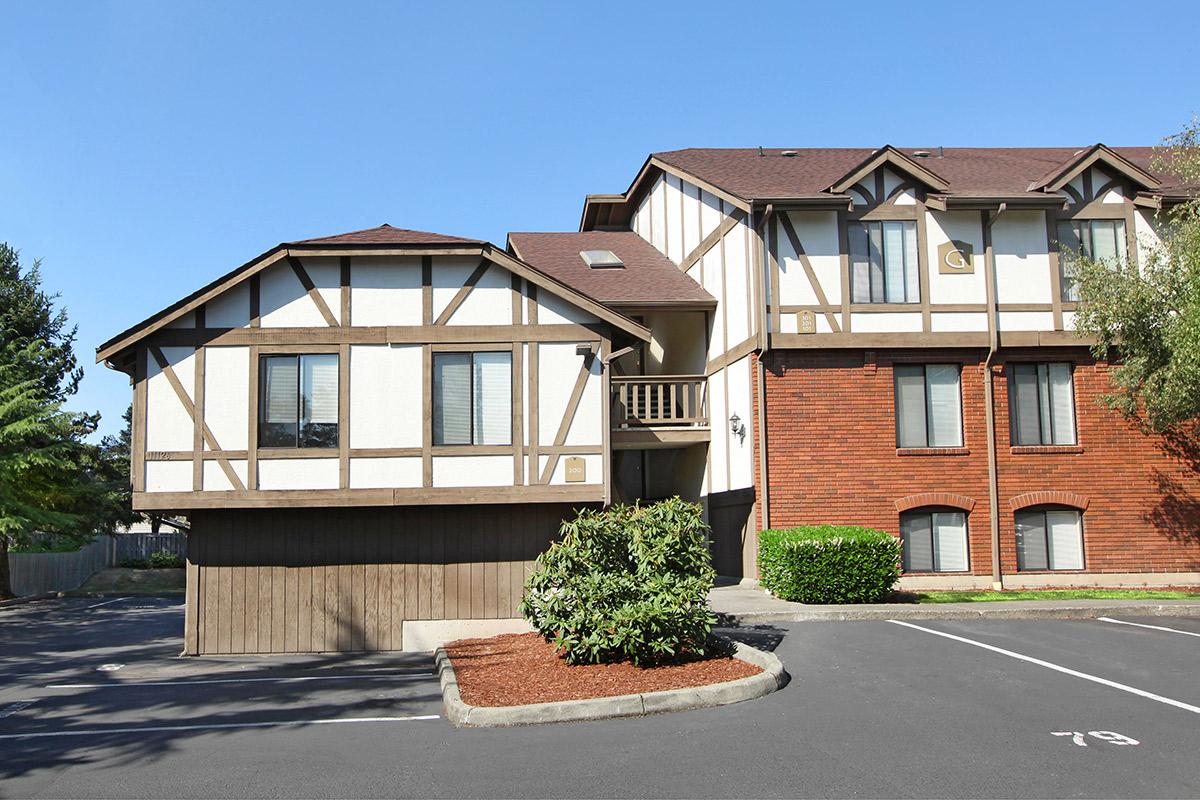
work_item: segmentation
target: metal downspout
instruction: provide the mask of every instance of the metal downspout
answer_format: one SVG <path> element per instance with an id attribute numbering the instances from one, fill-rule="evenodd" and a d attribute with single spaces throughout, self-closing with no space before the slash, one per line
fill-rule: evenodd
<path id="1" fill-rule="evenodd" d="M 758 442 L 761 495 L 761 525 L 764 530 L 770 528 L 769 493 L 768 482 L 769 478 L 767 440 L 768 435 L 767 412 L 765 393 L 765 367 L 763 361 L 770 347 L 770 319 L 768 293 L 770 282 L 769 277 L 765 274 L 770 264 L 770 254 L 765 250 L 768 246 L 766 235 L 760 234 L 758 281 L 760 289 L 760 309 L 761 313 L 760 346 L 756 369 L 757 401 L 756 414 L 759 426 Z M 756 229 L 765 227 L 774 214 L 774 205 L 768 204 L 762 218 Z"/>
<path id="2" fill-rule="evenodd" d="M 994 590 L 1002 590 L 1003 584 L 1000 555 L 998 469 L 992 365 L 999 349 L 998 312 L 996 295 L 995 268 L 992 240 L 992 226 L 997 218 L 1006 210 L 1006 205 L 1002 202 L 994 214 L 985 211 L 981 212 L 984 244 L 984 259 L 989 337 L 989 350 L 985 360 L 983 374 L 987 440 L 992 586 Z"/>

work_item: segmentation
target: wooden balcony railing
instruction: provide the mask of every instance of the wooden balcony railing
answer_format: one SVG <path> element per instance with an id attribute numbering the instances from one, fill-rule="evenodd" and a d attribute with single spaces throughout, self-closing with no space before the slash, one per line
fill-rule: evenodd
<path id="1" fill-rule="evenodd" d="M 615 376 L 611 379 L 612 391 L 612 406 L 611 423 L 613 428 L 624 428 L 644 426 L 703 427 L 709 425 L 706 394 L 707 381 L 703 375 L 657 375 L 653 376 Z"/>

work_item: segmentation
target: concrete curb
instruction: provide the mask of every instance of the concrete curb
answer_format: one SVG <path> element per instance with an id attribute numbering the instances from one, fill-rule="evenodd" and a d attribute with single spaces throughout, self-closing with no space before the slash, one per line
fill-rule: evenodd
<path id="1" fill-rule="evenodd" d="M 5 608 L 58 597 L 58 592 L 48 592 L 42 594 L 23 596 L 0 601 L 0 608 Z"/>
<path id="2" fill-rule="evenodd" d="M 1200 603 L 1185 602 L 1135 604 L 1131 603 L 1063 604 L 1052 606 L 1022 606 L 1020 601 L 995 601 L 964 604 L 924 605 L 891 604 L 886 606 L 859 606 L 813 607 L 782 611 L 718 612 L 719 625 L 748 625 L 781 622 L 857 621 L 897 619 L 902 620 L 1005 619 L 1089 619 L 1106 616 L 1200 617 Z"/>
<path id="3" fill-rule="evenodd" d="M 745 678 L 705 686 L 609 697 L 502 707 L 471 706 L 462 700 L 450 658 L 444 648 L 438 648 L 435 654 L 437 672 L 440 680 L 447 718 L 457 727 L 504 727 L 545 723 L 604 719 L 719 706 L 756 698 L 773 692 L 785 686 L 789 678 L 781 661 L 773 654 L 736 642 L 735 657 L 761 668 L 764 672 Z"/>

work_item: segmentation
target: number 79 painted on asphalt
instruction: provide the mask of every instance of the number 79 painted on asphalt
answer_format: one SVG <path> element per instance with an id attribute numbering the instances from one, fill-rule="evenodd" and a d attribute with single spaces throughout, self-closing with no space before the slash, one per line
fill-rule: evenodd
<path id="1" fill-rule="evenodd" d="M 1133 745 L 1140 745 L 1139 741 L 1125 735 L 1110 731 L 1088 731 L 1087 735 L 1102 741 L 1122 746 Z M 1060 731 L 1051 733 L 1055 736 L 1071 737 L 1074 744 L 1084 747 L 1088 746 L 1083 732 L 1073 731 Z"/>

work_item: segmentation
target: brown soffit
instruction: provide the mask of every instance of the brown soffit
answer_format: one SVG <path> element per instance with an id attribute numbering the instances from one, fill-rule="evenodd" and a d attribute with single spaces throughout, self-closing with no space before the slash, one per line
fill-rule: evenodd
<path id="1" fill-rule="evenodd" d="M 1162 185 L 1160 180 L 1139 167 L 1128 159 L 1101 143 L 1097 143 L 1061 165 L 1029 186 L 1030 192 L 1039 190 L 1057 192 L 1077 175 L 1097 163 L 1101 163 L 1120 173 L 1145 189 L 1157 189 Z"/>
<path id="2" fill-rule="evenodd" d="M 378 245 L 331 245 L 319 242 L 282 243 L 233 270 L 99 345 L 96 350 L 96 363 L 106 362 L 139 341 L 168 325 L 206 302 L 290 255 L 346 255 L 399 254 L 403 251 L 417 254 L 443 251 L 448 246 L 440 241 L 424 246 L 407 244 L 401 248 L 391 247 L 385 250 Z M 619 313 L 593 300 L 489 243 L 471 246 L 453 246 L 453 252 L 469 255 L 480 255 L 617 327 L 644 341 L 650 341 L 650 330 Z"/>
<path id="3" fill-rule="evenodd" d="M 890 165 L 906 173 L 933 190 L 943 192 L 950 188 L 949 182 L 917 161 L 890 145 L 885 145 L 862 162 L 829 187 L 828 191 L 835 193 L 843 193 L 881 166 Z"/>
<path id="4" fill-rule="evenodd" d="M 769 198 L 755 198 L 753 202 L 756 208 L 767 208 L 772 207 L 777 211 L 800 210 L 818 210 L 853 211 L 854 198 L 846 194 L 823 193 L 816 195 L 801 197 Z"/>
<path id="5" fill-rule="evenodd" d="M 954 210 L 991 210 L 1005 204 L 1009 209 L 1059 210 L 1066 207 L 1069 198 L 1062 195 L 1046 193 L 1029 193 L 1017 195 L 948 195 L 932 194 L 927 197 L 926 204 L 931 210 L 941 211 Z"/>

